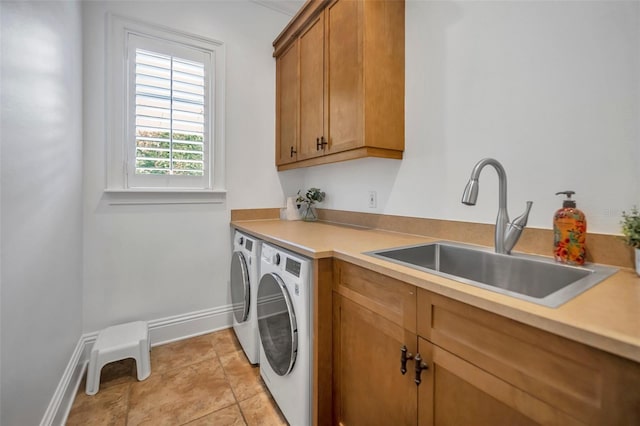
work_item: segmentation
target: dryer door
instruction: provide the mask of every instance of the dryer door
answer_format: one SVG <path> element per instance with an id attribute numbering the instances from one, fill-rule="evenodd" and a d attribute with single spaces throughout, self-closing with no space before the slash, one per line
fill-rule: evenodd
<path id="1" fill-rule="evenodd" d="M 288 374 L 292 369 L 295 363 L 297 352 L 297 326 L 295 312 L 287 289 L 282 280 L 278 275 L 270 273 L 262 276 L 259 284 L 257 309 L 258 325 L 260 337 L 263 349 L 269 363 L 275 373 L 281 376 Z"/>
<path id="2" fill-rule="evenodd" d="M 234 317 L 237 323 L 241 323 L 247 320 L 249 314 L 250 296 L 250 284 L 247 263 L 243 254 L 239 251 L 235 251 L 232 255 L 230 281 L 232 305 L 233 307 Z"/>

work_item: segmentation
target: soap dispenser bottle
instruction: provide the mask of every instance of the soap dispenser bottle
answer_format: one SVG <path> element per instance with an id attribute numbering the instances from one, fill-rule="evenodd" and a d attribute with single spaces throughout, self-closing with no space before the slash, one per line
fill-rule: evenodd
<path id="1" fill-rule="evenodd" d="M 576 192 L 572 191 L 556 192 L 556 195 L 565 194 L 566 198 L 563 202 L 562 208 L 556 211 L 553 221 L 554 239 L 554 257 L 556 261 L 563 263 L 574 265 L 580 265 L 584 264 L 586 256 L 586 249 L 585 245 L 587 225 L 586 218 L 583 212 L 576 208 L 576 202 L 570 198 Z"/>

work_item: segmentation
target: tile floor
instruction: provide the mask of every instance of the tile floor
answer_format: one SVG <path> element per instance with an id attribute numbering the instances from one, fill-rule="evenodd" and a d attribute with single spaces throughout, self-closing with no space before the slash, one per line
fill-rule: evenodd
<path id="1" fill-rule="evenodd" d="M 93 396 L 85 395 L 85 381 L 81 383 L 66 424 L 70 426 L 126 425 L 215 426 L 255 425 L 274 426 L 287 424 L 259 375 L 259 367 L 250 366 L 231 328 L 217 332 L 151 348 L 151 376 L 140 383 L 136 380 L 135 360 L 129 359 L 109 364 L 102 369 L 99 393 Z"/>

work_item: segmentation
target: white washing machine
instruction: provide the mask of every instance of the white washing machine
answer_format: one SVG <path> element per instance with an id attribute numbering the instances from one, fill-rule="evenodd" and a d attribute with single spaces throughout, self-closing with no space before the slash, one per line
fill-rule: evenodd
<path id="1" fill-rule="evenodd" d="M 233 327 L 236 335 L 250 363 L 255 364 L 259 363 L 259 341 L 257 317 L 257 295 L 259 275 L 261 241 L 249 235 L 236 230 L 234 234 L 234 250 L 232 255 L 230 277 L 230 289 L 233 308 Z"/>
<path id="2" fill-rule="evenodd" d="M 312 351 L 311 325 L 312 289 L 312 265 L 310 260 L 306 258 L 269 244 L 264 243 L 262 247 L 257 311 L 260 340 L 260 373 L 270 392 L 291 426 L 305 426 L 311 424 L 311 381 Z"/>

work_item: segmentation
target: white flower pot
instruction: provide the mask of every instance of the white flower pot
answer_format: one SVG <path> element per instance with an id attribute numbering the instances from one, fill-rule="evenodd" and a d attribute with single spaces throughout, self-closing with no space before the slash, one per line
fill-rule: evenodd
<path id="1" fill-rule="evenodd" d="M 635 267 L 637 275 L 640 276 L 640 248 L 635 248 Z"/>

